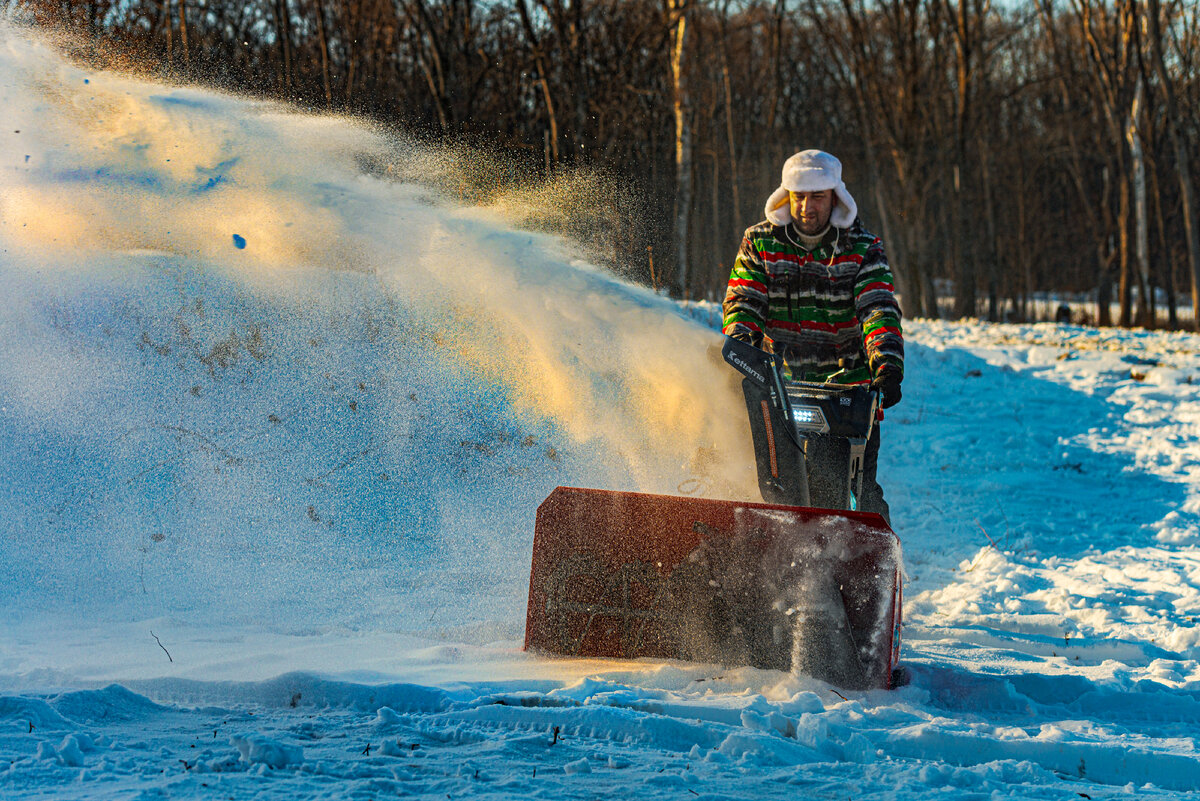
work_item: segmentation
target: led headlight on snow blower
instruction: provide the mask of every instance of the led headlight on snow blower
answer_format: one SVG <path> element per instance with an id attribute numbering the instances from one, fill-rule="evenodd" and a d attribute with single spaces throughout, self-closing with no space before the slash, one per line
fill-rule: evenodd
<path id="1" fill-rule="evenodd" d="M 793 423 L 798 432 L 825 433 L 829 431 L 829 425 L 822 410 L 818 407 L 802 405 L 792 407 L 792 415 Z"/>

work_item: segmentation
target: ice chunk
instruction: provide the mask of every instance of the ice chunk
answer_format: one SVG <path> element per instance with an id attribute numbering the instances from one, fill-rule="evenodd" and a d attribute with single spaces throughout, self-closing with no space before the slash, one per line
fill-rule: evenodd
<path id="1" fill-rule="evenodd" d="M 387 706 L 378 708 L 376 718 L 373 724 L 376 728 L 380 728 L 395 725 L 401 721 L 400 715 L 394 710 Z"/>
<path id="2" fill-rule="evenodd" d="M 300 765 L 304 760 L 302 747 L 284 744 L 259 733 L 233 736 L 229 742 L 239 750 L 243 762 L 252 765 L 264 765 L 271 768 L 281 768 L 291 765 Z"/>
<path id="3" fill-rule="evenodd" d="M 564 771 L 567 775 L 591 773 L 591 767 L 588 759 L 585 757 L 578 760 L 564 764 Z"/>

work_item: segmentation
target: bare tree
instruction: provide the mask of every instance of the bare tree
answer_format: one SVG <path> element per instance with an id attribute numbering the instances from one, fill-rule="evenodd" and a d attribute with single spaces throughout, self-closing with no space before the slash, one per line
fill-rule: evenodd
<path id="1" fill-rule="evenodd" d="M 675 132 L 675 199 L 674 204 L 676 271 L 675 285 L 681 297 L 689 297 L 692 290 L 689 259 L 689 224 L 692 202 L 692 164 L 691 103 L 685 59 L 692 5 L 690 0 L 667 0 L 667 27 L 671 34 L 671 67 Z"/>
<path id="2" fill-rule="evenodd" d="M 1200 332 L 1200 225 L 1186 139 L 1181 129 L 1174 79 L 1168 73 L 1164 57 L 1162 16 L 1163 10 L 1159 0 L 1148 0 L 1146 14 L 1151 65 L 1166 106 L 1166 124 L 1174 154 L 1176 173 L 1179 179 L 1183 221 L 1187 247 L 1187 256 L 1191 280 L 1191 292 L 1194 329 Z"/>
<path id="3" fill-rule="evenodd" d="M 516 0 L 516 4 L 528 44 L 532 50 L 537 72 L 536 80 L 540 88 L 546 112 L 548 130 L 549 162 L 546 170 L 550 171 L 559 161 L 559 137 L 557 117 L 548 74 L 548 61 L 538 36 L 533 27 L 526 0 Z"/>

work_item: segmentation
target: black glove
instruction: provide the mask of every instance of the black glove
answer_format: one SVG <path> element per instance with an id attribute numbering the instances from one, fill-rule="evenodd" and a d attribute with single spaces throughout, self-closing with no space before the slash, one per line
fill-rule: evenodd
<path id="1" fill-rule="evenodd" d="M 892 407 L 901 400 L 902 394 L 901 390 L 902 372 L 892 367 L 884 367 L 871 382 L 871 389 L 881 393 L 881 407 L 885 409 Z"/>

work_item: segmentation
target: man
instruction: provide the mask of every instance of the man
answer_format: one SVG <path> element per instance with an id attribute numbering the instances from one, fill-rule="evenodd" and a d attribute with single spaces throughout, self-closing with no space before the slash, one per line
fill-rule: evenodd
<path id="1" fill-rule="evenodd" d="M 723 333 L 781 355 L 792 380 L 823 382 L 838 372 L 836 383 L 868 384 L 881 394 L 883 408 L 889 408 L 901 400 L 903 353 L 900 310 L 894 295 L 892 278 L 881 240 L 863 227 L 857 216 L 857 205 L 843 182 L 841 161 L 821 150 L 806 150 L 790 157 L 783 166 L 781 186 L 767 199 L 766 219 L 746 230 L 729 282 L 724 303 Z M 876 479 L 879 433 L 877 425 L 865 453 L 862 497 L 858 499 L 858 509 L 888 515 L 888 508 Z M 832 505 L 828 476 L 838 459 L 815 448 L 809 455 L 812 506 Z M 758 401 L 746 385 L 753 426 Z M 784 495 L 766 499 L 779 502 L 793 501 Z"/>

